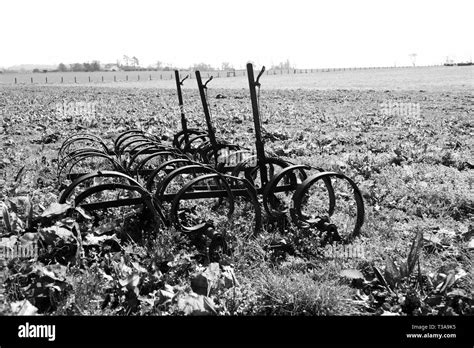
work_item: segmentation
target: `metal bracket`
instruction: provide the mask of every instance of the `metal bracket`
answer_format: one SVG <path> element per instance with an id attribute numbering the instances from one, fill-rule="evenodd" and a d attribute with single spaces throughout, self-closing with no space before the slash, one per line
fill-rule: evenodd
<path id="1" fill-rule="evenodd" d="M 189 75 L 187 75 L 180 81 L 180 85 L 182 86 L 184 81 L 189 78 Z"/>
<path id="2" fill-rule="evenodd" d="M 261 85 L 259 81 L 260 77 L 262 76 L 265 71 L 265 66 L 263 66 L 260 72 L 257 77 L 256 81 L 255 81 L 254 85 L 260 87 Z"/>
<path id="3" fill-rule="evenodd" d="M 203 84 L 203 88 L 206 89 L 207 88 L 207 84 L 211 81 L 213 80 L 213 76 L 209 76 L 211 77 Z"/>

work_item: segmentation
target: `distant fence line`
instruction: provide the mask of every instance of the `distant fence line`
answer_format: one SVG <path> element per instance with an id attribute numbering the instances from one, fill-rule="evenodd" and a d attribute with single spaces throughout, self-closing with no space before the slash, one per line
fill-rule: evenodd
<path id="1" fill-rule="evenodd" d="M 14 76 L 8 83 L 6 78 L 9 74 L 0 75 L 0 84 L 2 80 L 4 84 L 49 84 L 92 83 L 129 82 L 160 80 L 174 80 L 174 71 L 168 71 L 128 72 L 120 71 L 118 72 L 94 72 L 90 73 L 82 72 L 76 73 L 70 72 L 66 73 L 66 77 L 59 72 L 45 73 L 19 73 L 20 76 Z M 339 68 L 298 69 L 267 69 L 265 75 L 277 75 L 306 74 L 326 72 L 365 70 L 395 69 L 408 68 L 414 68 L 411 66 L 401 66 L 397 67 L 361 67 Z M 246 76 L 246 70 L 216 70 L 214 71 L 206 71 L 200 74 L 205 78 L 224 78 Z M 189 75 L 190 80 L 194 78 L 193 71 L 180 70 L 182 76 Z M 428 66 L 420 66 L 416 68 L 433 67 L 439 67 L 443 65 L 432 65 Z"/>

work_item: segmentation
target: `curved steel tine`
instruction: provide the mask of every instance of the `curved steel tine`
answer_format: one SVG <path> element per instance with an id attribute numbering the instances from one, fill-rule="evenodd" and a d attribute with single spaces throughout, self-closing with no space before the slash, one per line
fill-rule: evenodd
<path id="1" fill-rule="evenodd" d="M 293 198 L 294 212 L 298 220 L 307 223 L 317 223 L 320 221 L 313 221 L 302 213 L 301 207 L 306 193 L 312 185 L 314 185 L 316 182 L 325 178 L 335 178 L 344 180 L 348 182 L 353 191 L 354 197 L 356 204 L 356 219 L 353 230 L 346 239 L 346 241 L 351 240 L 359 235 L 364 222 L 365 210 L 362 195 L 358 187 L 353 180 L 344 175 L 344 174 L 332 172 L 322 172 L 309 177 L 298 186 L 294 194 Z M 323 221 L 321 226 L 328 228 L 337 229 L 337 226 L 328 224 L 327 222 Z"/>
<path id="2" fill-rule="evenodd" d="M 106 178 L 104 177 L 113 178 L 119 178 L 124 179 L 131 183 L 131 185 L 141 187 L 138 181 L 127 175 L 123 173 L 115 171 L 97 171 L 92 173 L 87 174 L 76 179 L 63 191 L 58 201 L 61 204 L 65 203 L 73 192 L 76 187 L 88 180 L 95 178 Z"/>
<path id="3" fill-rule="evenodd" d="M 208 167 L 204 166 L 201 164 L 194 164 L 186 166 L 180 167 L 174 170 L 165 176 L 161 182 L 159 187 L 157 189 L 155 195 L 159 200 L 163 200 L 163 196 L 166 190 L 166 189 L 173 179 L 182 174 L 186 174 L 207 173 L 219 173 L 215 169 Z"/>
<path id="4" fill-rule="evenodd" d="M 187 158 L 183 158 L 181 159 L 175 159 L 168 161 L 164 162 L 156 168 L 155 169 L 148 177 L 145 185 L 148 190 L 151 192 L 155 177 L 162 171 L 165 171 L 167 167 L 180 163 L 197 164 Z"/>
<path id="5" fill-rule="evenodd" d="M 195 184 L 205 180 L 212 179 L 220 179 L 223 185 L 229 199 L 229 211 L 227 217 L 230 219 L 233 214 L 235 207 L 234 197 L 231 189 L 228 183 L 225 179 L 224 176 L 219 173 L 212 173 L 210 174 L 206 174 L 195 178 L 185 184 L 178 192 L 173 199 L 170 213 L 171 219 L 177 230 L 188 233 L 195 232 L 204 232 L 208 227 L 212 226 L 207 222 L 201 223 L 192 227 L 182 226 L 178 213 L 180 202 L 182 198 L 189 190 Z"/>
<path id="6" fill-rule="evenodd" d="M 289 175 L 290 175 L 290 185 L 294 187 L 295 191 L 297 183 L 296 178 L 295 171 L 300 171 L 301 175 L 306 178 L 306 174 L 303 170 L 309 170 L 311 167 L 304 165 L 293 165 L 285 168 L 275 175 L 271 177 L 267 185 L 265 185 L 263 192 L 263 204 L 266 211 L 269 215 L 276 218 L 285 215 L 285 211 L 276 210 L 272 203 L 273 203 L 275 196 L 275 190 L 277 186 L 281 179 Z"/>
<path id="7" fill-rule="evenodd" d="M 165 157 L 173 156 L 174 159 L 180 158 L 184 158 L 184 154 L 178 154 L 174 152 L 168 151 L 160 151 L 153 153 L 144 158 L 143 160 L 139 161 L 136 167 L 133 171 L 135 172 L 135 176 L 138 178 L 140 174 L 139 173 L 148 162 L 153 159 L 157 157 L 167 156 Z"/>

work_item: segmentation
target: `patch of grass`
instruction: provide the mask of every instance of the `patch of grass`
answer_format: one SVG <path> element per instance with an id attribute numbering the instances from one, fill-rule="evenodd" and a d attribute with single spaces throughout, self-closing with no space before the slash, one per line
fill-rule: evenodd
<path id="1" fill-rule="evenodd" d="M 103 310 L 101 305 L 106 294 L 105 290 L 108 282 L 103 276 L 103 272 L 98 264 L 91 267 L 84 270 L 78 269 L 71 270 L 70 277 L 72 288 L 71 294 L 58 309 L 54 314 L 61 315 L 107 315 L 107 309 Z"/>
<path id="2" fill-rule="evenodd" d="M 348 313 L 348 307 L 343 300 L 349 298 L 351 291 L 347 284 L 342 284 L 336 278 L 337 272 L 331 277 L 326 276 L 318 277 L 311 272 L 294 271 L 291 267 L 281 267 L 279 268 L 265 268 L 253 273 L 251 277 L 246 279 L 251 282 L 258 300 L 253 314 L 266 315 L 339 315 Z"/>

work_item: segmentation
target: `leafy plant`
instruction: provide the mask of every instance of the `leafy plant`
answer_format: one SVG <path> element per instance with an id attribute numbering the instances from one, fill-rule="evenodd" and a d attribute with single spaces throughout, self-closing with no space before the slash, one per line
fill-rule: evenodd
<path id="1" fill-rule="evenodd" d="M 402 280 L 410 276 L 412 273 L 417 262 L 419 262 L 419 257 L 420 253 L 423 243 L 423 232 L 417 231 L 414 239 L 411 245 L 408 256 L 406 262 L 400 262 L 400 266 L 397 267 L 393 259 L 388 255 L 385 256 L 385 276 L 382 282 L 386 282 L 392 290 L 396 288 L 400 282 Z"/>

